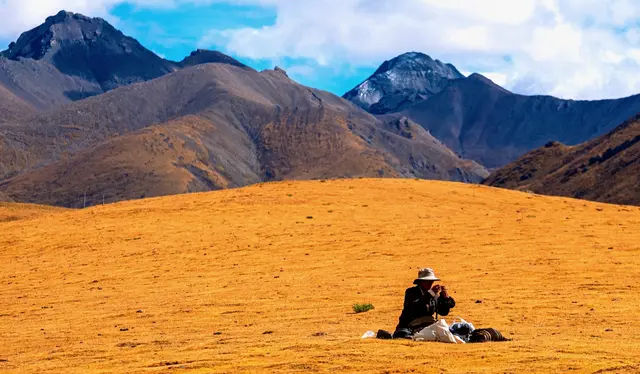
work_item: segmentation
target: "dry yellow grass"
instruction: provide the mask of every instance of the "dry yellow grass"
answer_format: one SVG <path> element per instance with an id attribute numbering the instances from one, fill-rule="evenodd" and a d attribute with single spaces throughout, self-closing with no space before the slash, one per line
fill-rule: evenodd
<path id="1" fill-rule="evenodd" d="M 74 211 L 11 205 L 0 205 L 0 224 L 0 371 L 70 373 L 105 372 L 279 372 L 283 371 L 492 373 L 497 372 L 639 372 L 640 260 L 640 209 L 533 195 L 472 185 L 406 180 L 356 180 L 352 181 L 285 182 L 219 192 L 134 201 Z M 366 330 L 393 329 L 399 315 L 404 289 L 410 285 L 418 266 L 434 266 L 459 303 L 453 312 L 481 327 L 494 327 L 515 339 L 511 343 L 456 345 L 358 339 Z M 357 302 L 371 302 L 377 309 L 355 315 L 350 306 Z"/>

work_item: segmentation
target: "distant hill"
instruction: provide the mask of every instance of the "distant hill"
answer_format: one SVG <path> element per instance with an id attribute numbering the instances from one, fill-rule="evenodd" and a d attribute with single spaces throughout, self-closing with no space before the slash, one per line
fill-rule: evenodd
<path id="1" fill-rule="evenodd" d="M 150 81 L 127 86 L 18 121 L 0 125 L 0 191 L 13 200 L 71 206 L 86 192 L 91 206 L 106 196 L 107 201 L 234 187 L 270 180 L 332 178 L 368 176 L 383 177 L 405 177 L 478 182 L 488 176 L 487 170 L 476 163 L 461 159 L 420 126 L 405 118 L 382 121 L 344 100 L 329 93 L 302 86 L 289 79 L 283 70 L 257 71 L 224 63 L 215 63 L 190 67 Z"/>
<path id="2" fill-rule="evenodd" d="M 531 191 L 542 194 L 566 196 L 611 203 L 640 205 L 640 116 L 637 116 L 605 135 L 580 145 L 571 147 L 555 142 L 527 154 L 518 160 L 493 173 L 484 183 L 492 186 Z"/>
<path id="3" fill-rule="evenodd" d="M 134 39 L 125 35 L 101 18 L 91 18 L 62 10 L 57 15 L 48 17 L 43 24 L 22 34 L 17 41 L 10 44 L 8 49 L 0 53 L 0 83 L 17 96 L 38 109 L 46 109 L 106 92 L 115 88 L 160 77 L 186 66 L 211 62 L 223 62 L 242 65 L 229 57 L 216 52 L 199 50 L 179 63 L 165 60 L 144 47 Z"/>
<path id="4" fill-rule="evenodd" d="M 548 96 L 527 96 L 515 94 L 499 86 L 480 74 L 473 74 L 466 78 L 448 79 L 456 74 L 448 74 L 456 68 L 444 64 L 438 80 L 441 84 L 434 94 L 421 95 L 415 90 L 395 90 L 392 101 L 403 104 L 396 107 L 398 113 L 390 113 L 394 110 L 378 110 L 378 100 L 383 107 L 393 109 L 386 103 L 384 85 L 372 85 L 375 80 L 371 79 L 344 96 L 359 105 L 364 97 L 368 98 L 367 105 L 360 105 L 374 114 L 387 114 L 383 117 L 407 117 L 429 130 L 431 134 L 464 158 L 476 161 L 490 169 L 499 168 L 515 160 L 524 154 L 551 141 L 558 141 L 571 145 L 578 144 L 607 133 L 629 118 L 640 112 L 640 95 L 614 100 L 584 101 L 564 100 Z M 396 77 L 418 77 L 424 75 L 424 67 L 410 58 L 399 75 L 388 68 L 392 63 L 385 63 L 374 76 L 386 82 L 393 82 Z M 409 82 L 431 82 L 424 79 L 414 78 Z M 400 56 L 394 60 L 407 60 L 408 54 Z M 415 61 L 430 61 L 419 55 Z M 369 92 L 366 87 L 377 87 Z"/>

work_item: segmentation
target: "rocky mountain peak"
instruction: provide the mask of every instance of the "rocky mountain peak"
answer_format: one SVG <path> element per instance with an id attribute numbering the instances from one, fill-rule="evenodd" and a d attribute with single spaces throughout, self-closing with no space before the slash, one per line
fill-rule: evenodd
<path id="1" fill-rule="evenodd" d="M 238 61 L 233 58 L 218 51 L 209 50 L 203 49 L 197 49 L 179 63 L 180 67 L 185 67 L 203 64 L 208 63 L 223 63 L 240 67 L 245 68 L 249 68 L 245 65 Z"/>
<path id="2" fill-rule="evenodd" d="M 71 44 L 75 45 L 79 43 L 85 44 L 106 36 L 120 41 L 126 37 L 101 18 L 90 18 L 83 15 L 65 11 L 61 11 L 55 15 L 48 17 L 43 24 L 22 34 L 17 40 L 9 45 L 9 49 L 1 54 L 10 59 L 28 58 L 38 60 L 49 57 L 50 59 L 59 49 Z"/>
<path id="3" fill-rule="evenodd" d="M 434 60 L 428 55 L 418 52 L 409 52 L 398 56 L 391 60 L 384 62 L 374 74 L 380 74 L 389 71 L 420 71 L 440 75 L 451 79 L 455 79 L 464 77 L 453 65 L 444 63 L 439 60 Z"/>
<path id="4" fill-rule="evenodd" d="M 66 94 L 70 99 L 80 99 L 126 85 L 156 78 L 176 70 L 177 66 L 172 62 L 163 59 L 144 47 L 134 39 L 125 35 L 101 18 L 92 18 L 66 11 L 62 11 L 47 18 L 43 24 L 22 34 L 2 55 L 13 61 L 30 60 L 29 63 L 37 62 L 46 72 L 53 68 L 64 75 L 74 77 L 77 82 L 82 82 L 76 90 L 69 90 Z"/>
<path id="5" fill-rule="evenodd" d="M 84 16 L 84 15 L 77 13 L 70 12 L 65 10 L 62 10 L 55 15 L 48 17 L 44 23 L 52 23 L 50 24 L 61 23 L 67 21 L 73 18 L 80 20 L 88 21 L 92 21 L 92 18 Z M 97 21 L 103 21 L 99 18 L 93 19 Z"/>
<path id="6" fill-rule="evenodd" d="M 288 77 L 288 75 L 286 71 L 278 66 L 275 66 L 274 71 L 283 75 L 286 77 Z"/>
<path id="7" fill-rule="evenodd" d="M 400 111 L 414 104 L 438 93 L 453 80 L 465 77 L 452 65 L 444 63 L 420 52 L 408 52 L 384 62 L 374 73 L 374 74 L 358 86 L 343 96 L 373 114 L 383 114 Z"/>

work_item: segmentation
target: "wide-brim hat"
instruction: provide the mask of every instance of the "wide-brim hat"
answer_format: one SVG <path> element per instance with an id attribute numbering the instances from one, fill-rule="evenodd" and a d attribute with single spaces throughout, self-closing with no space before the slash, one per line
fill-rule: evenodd
<path id="1" fill-rule="evenodd" d="M 414 279 L 414 283 L 416 283 L 420 281 L 440 281 L 440 279 L 436 277 L 434 270 L 430 268 L 424 268 L 419 270 L 418 274 L 418 278 Z"/>

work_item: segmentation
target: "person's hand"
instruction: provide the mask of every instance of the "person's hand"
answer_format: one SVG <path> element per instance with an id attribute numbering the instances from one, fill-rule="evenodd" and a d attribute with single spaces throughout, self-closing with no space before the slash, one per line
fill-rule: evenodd
<path id="1" fill-rule="evenodd" d="M 442 286 L 438 285 L 436 285 L 432 287 L 432 291 L 437 295 L 442 290 Z"/>
<path id="2" fill-rule="evenodd" d="M 449 298 L 449 296 L 447 288 L 445 286 L 441 286 L 440 291 L 440 296 L 442 296 L 444 298 Z"/>

